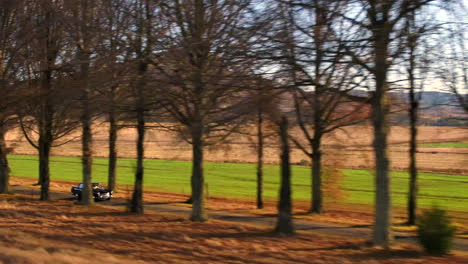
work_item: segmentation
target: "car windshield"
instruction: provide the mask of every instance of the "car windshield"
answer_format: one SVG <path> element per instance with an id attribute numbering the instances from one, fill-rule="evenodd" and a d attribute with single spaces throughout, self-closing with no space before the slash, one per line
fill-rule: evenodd
<path id="1" fill-rule="evenodd" d="M 102 184 L 98 183 L 92 183 L 92 188 L 95 189 L 100 189 L 104 188 Z M 78 189 L 82 189 L 84 187 L 83 183 L 80 183 L 77 187 Z"/>

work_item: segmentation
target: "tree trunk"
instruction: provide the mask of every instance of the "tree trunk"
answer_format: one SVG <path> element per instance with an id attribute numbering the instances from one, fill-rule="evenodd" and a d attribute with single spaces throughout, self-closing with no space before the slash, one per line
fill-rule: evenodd
<path id="1" fill-rule="evenodd" d="M 83 188 L 81 198 L 81 204 L 86 205 L 92 205 L 94 202 L 94 197 L 92 187 L 92 164 L 93 160 L 92 145 L 91 117 L 90 102 L 90 95 L 88 79 L 89 77 L 89 53 L 80 49 L 78 57 L 81 63 L 80 67 L 81 81 L 83 91 L 82 98 L 82 114 L 81 118 L 82 128 L 82 174 Z"/>
<path id="2" fill-rule="evenodd" d="M 416 211 L 417 203 L 416 205 L 417 193 L 417 167 L 416 163 L 417 143 L 417 131 L 418 105 L 418 101 L 415 94 L 415 78 L 414 74 L 415 66 L 415 59 L 414 54 L 415 44 L 413 39 L 410 44 L 410 66 L 408 71 L 410 84 L 409 99 L 410 107 L 409 111 L 410 127 L 410 142 L 409 157 L 410 161 L 409 168 L 410 179 L 409 182 L 408 205 L 408 225 L 415 225 L 416 221 Z"/>
<path id="3" fill-rule="evenodd" d="M 207 220 L 204 205 L 204 185 L 203 158 L 203 153 L 204 143 L 203 138 L 205 130 L 203 116 L 201 108 L 204 100 L 205 83 L 204 79 L 207 56 L 204 54 L 207 50 L 206 42 L 204 40 L 204 35 L 206 27 L 205 20 L 205 1 L 201 0 L 195 0 L 193 3 L 193 31 L 191 39 L 191 53 L 193 50 L 193 56 L 192 63 L 195 68 L 193 74 L 194 86 L 193 123 L 191 124 L 192 148 L 193 153 L 192 162 L 192 175 L 191 179 L 192 197 L 192 212 L 191 221 L 201 222 Z"/>
<path id="4" fill-rule="evenodd" d="M 144 114 L 143 110 L 139 110 L 137 114 L 138 123 L 137 128 L 138 132 L 137 151 L 137 166 L 136 170 L 134 192 L 133 191 L 132 201 L 131 212 L 136 213 L 142 214 L 144 212 L 143 205 L 143 184 L 144 168 L 143 164 L 144 158 L 144 145 L 145 127 Z"/>
<path id="5" fill-rule="evenodd" d="M 111 109 L 109 113 L 109 150 L 108 179 L 108 189 L 112 191 L 115 189 L 116 185 L 116 173 L 117 153 L 116 149 L 117 133 L 117 127 L 115 117 L 114 105 L 112 105 L 116 102 L 112 99 L 111 105 Z"/>
<path id="6" fill-rule="evenodd" d="M 389 109 L 389 105 L 387 95 L 388 90 L 387 77 L 388 66 L 387 62 L 388 48 L 389 41 L 386 33 L 386 29 L 384 27 L 375 29 L 374 33 L 375 41 L 375 77 L 376 87 L 372 105 L 372 119 L 374 130 L 374 138 L 373 143 L 376 167 L 375 184 L 376 188 L 375 199 L 375 212 L 373 242 L 375 246 L 389 247 L 391 240 L 391 222 L 392 218 L 391 205 L 391 185 L 389 171 L 389 163 L 387 146 L 388 126 L 388 122 L 387 117 Z"/>
<path id="7" fill-rule="evenodd" d="M 39 182 L 41 189 L 40 200 L 45 201 L 50 199 L 49 195 L 50 175 L 49 162 L 50 152 L 53 141 L 53 114 L 54 110 L 51 101 L 51 92 L 52 72 L 50 69 L 50 58 L 45 63 L 45 69 L 43 72 L 41 83 L 41 109 L 39 125 L 39 140 L 38 144 L 39 158 Z"/>
<path id="8" fill-rule="evenodd" d="M 37 146 L 34 146 L 38 149 L 39 155 L 39 176 L 37 184 L 41 186 L 41 195 L 40 200 L 49 200 L 49 184 L 50 178 L 49 173 L 49 161 L 50 149 L 53 141 L 52 134 L 52 130 L 53 108 L 51 103 L 52 83 L 52 65 L 54 62 L 55 56 L 50 52 L 52 43 L 50 39 L 51 29 L 50 24 L 52 15 L 51 10 L 47 9 L 46 8 L 44 16 L 45 34 L 43 37 L 44 43 L 44 56 L 41 61 L 41 82 L 39 87 L 40 107 L 40 113 L 38 117 L 38 123 L 39 137 Z"/>
<path id="9" fill-rule="evenodd" d="M 259 108 L 258 112 L 257 125 L 257 139 L 258 143 L 257 156 L 257 209 L 262 209 L 264 205 L 263 204 L 263 144 L 264 146 L 263 137 L 263 116 L 262 109 Z"/>
<path id="10" fill-rule="evenodd" d="M 373 142 L 376 165 L 375 186 L 376 186 L 375 203 L 375 219 L 374 236 L 373 240 L 375 245 L 379 246 L 388 247 L 391 240 L 391 221 L 392 217 L 391 212 L 391 196 L 390 187 L 389 164 L 387 149 L 387 125 L 386 114 L 383 108 L 384 98 L 378 99 L 376 97 L 376 101 L 380 101 L 380 103 L 375 103 L 373 111 L 374 137 L 374 142 Z"/>
<path id="11" fill-rule="evenodd" d="M 143 184 L 144 168 L 143 164 L 144 158 L 144 143 L 145 129 L 144 110 L 145 104 L 144 99 L 145 75 L 147 68 L 147 63 L 141 63 L 139 70 L 139 78 L 137 90 L 137 123 L 138 136 L 137 147 L 137 165 L 135 179 L 135 183 L 133 195 L 132 200 L 131 212 L 143 214 Z"/>
<path id="12" fill-rule="evenodd" d="M 83 112 L 81 120 L 82 124 L 82 174 L 83 188 L 81 198 L 81 203 L 84 205 L 91 205 L 94 203 L 94 199 L 92 187 L 92 162 L 93 158 L 92 153 L 92 142 L 91 121 L 89 105 L 89 95 L 86 87 L 83 96 Z"/>
<path id="13" fill-rule="evenodd" d="M 9 169 L 7 157 L 7 152 L 5 140 L 5 132 L 4 127 L 0 125 L 0 188 L 0 193 L 9 193 L 10 189 L 9 182 Z M 3 122 L 0 119 L 0 124 Z"/>
<path id="14" fill-rule="evenodd" d="M 409 184 L 408 205 L 408 224 L 413 225 L 416 223 L 416 212 L 417 204 L 416 204 L 418 188 L 417 187 L 417 167 L 416 163 L 417 143 L 416 141 L 417 137 L 417 106 L 417 102 L 412 103 L 410 116 L 411 114 L 410 123 L 411 129 L 410 138 L 410 148 L 409 152 L 410 164 L 409 168 L 410 178 Z"/>
<path id="15" fill-rule="evenodd" d="M 280 199 L 278 203 L 278 216 L 277 223 L 275 231 L 282 234 L 294 234 L 294 229 L 292 217 L 291 183 L 290 153 L 289 141 L 288 136 L 288 122 L 287 118 L 283 116 L 279 126 L 280 133 L 281 147 L 281 179 L 280 194 L 279 192 Z"/>
<path id="16" fill-rule="evenodd" d="M 202 222 L 208 220 L 205 214 L 204 203 L 204 183 L 203 160 L 203 152 L 202 125 L 200 121 L 197 121 L 192 128 L 192 149 L 193 153 L 191 185 L 192 191 L 192 210 L 191 221 Z"/>
<path id="17" fill-rule="evenodd" d="M 91 94 L 89 82 L 90 69 L 91 47 L 92 36 L 90 23 L 93 21 L 94 3 L 93 1 L 85 0 L 80 0 L 78 6 L 79 10 L 76 14 L 78 35 L 77 44 L 77 58 L 80 66 L 79 73 L 79 79 L 82 91 L 82 114 L 81 118 L 82 130 L 82 174 L 83 188 L 81 198 L 81 204 L 86 205 L 92 205 L 94 202 L 94 197 L 92 187 L 92 170 L 93 154 L 92 145 L 93 143 L 91 125 L 92 127 L 91 98 Z"/>
<path id="18" fill-rule="evenodd" d="M 50 177 L 49 160 L 50 156 L 51 142 L 50 143 L 47 139 L 41 138 L 39 140 L 39 177 L 41 181 L 40 186 L 41 184 L 40 200 L 42 201 L 46 201 L 50 199 L 49 195 Z"/>
<path id="19" fill-rule="evenodd" d="M 86 205 L 92 205 L 94 202 L 94 197 L 92 187 L 92 164 L 93 160 L 92 145 L 91 117 L 90 100 L 90 94 L 88 81 L 89 75 L 89 54 L 81 49 L 79 56 L 81 63 L 80 67 L 82 90 L 83 88 L 82 97 L 82 114 L 81 118 L 82 128 L 82 174 L 83 188 L 81 198 L 81 204 Z"/>
<path id="20" fill-rule="evenodd" d="M 314 136 L 312 140 L 312 200 L 311 212 L 314 213 L 321 214 L 323 205 L 322 198 L 321 160 L 321 141 L 323 133 L 323 127 L 324 125 L 322 120 L 325 115 L 322 104 L 322 98 L 324 95 L 324 88 L 321 84 L 322 80 L 322 70 L 324 54 L 324 42 L 326 38 L 324 30 L 326 24 L 328 12 L 326 6 L 321 4 L 317 1 L 317 5 L 315 8 L 315 19 L 316 25 L 314 28 L 314 42 L 316 51 L 315 54 L 315 79 L 314 110 Z"/>
<path id="21" fill-rule="evenodd" d="M 314 213 L 321 214 L 323 211 L 323 195 L 322 191 L 321 166 L 321 158 L 322 154 L 320 149 L 321 143 L 321 134 L 316 130 L 312 144 L 312 203 L 311 212 Z"/>

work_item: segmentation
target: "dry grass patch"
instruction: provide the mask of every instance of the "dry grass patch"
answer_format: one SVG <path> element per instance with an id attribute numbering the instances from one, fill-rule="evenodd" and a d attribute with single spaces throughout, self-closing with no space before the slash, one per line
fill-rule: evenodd
<path id="1" fill-rule="evenodd" d="M 373 155 L 371 143 L 373 137 L 372 126 L 351 126 L 324 136 L 324 156 L 323 160 L 326 166 L 333 166 L 339 162 L 341 168 L 367 169 L 373 167 Z M 148 131 L 145 144 L 146 148 L 145 154 L 147 158 L 170 160 L 191 160 L 192 154 L 191 147 L 172 132 L 157 129 Z M 468 174 L 466 167 L 468 148 L 459 148 L 455 150 L 447 149 L 425 149 L 421 148 L 418 157 L 418 165 L 421 170 L 428 172 Z M 255 163 L 257 158 L 255 150 L 255 136 L 235 134 L 223 144 L 216 147 L 207 148 L 205 152 L 205 160 L 215 162 Z M 408 127 L 392 126 L 389 138 L 391 163 L 392 169 L 398 170 L 408 169 L 408 157 L 407 153 L 409 137 L 409 131 Z M 468 138 L 465 127 L 419 127 L 418 141 L 425 144 L 445 142 L 467 142 Z M 136 157 L 136 130 L 131 128 L 119 129 L 119 138 L 117 144 L 118 152 L 121 157 Z M 19 129 L 7 133 L 7 145 L 13 149 L 13 154 L 37 155 L 37 150 L 31 147 L 23 137 Z M 93 149 L 95 156 L 102 157 L 108 157 L 108 127 L 106 122 L 93 127 L 95 145 Z M 78 132 L 62 140 L 76 139 L 68 144 L 52 149 L 52 154 L 58 156 L 81 156 L 81 145 Z M 265 140 L 264 162 L 277 165 L 279 154 L 277 141 L 273 136 Z M 292 162 L 297 164 L 304 160 L 310 159 L 298 149 L 293 148 L 291 156 Z M 298 128 L 293 128 L 291 133 L 300 140 L 303 136 Z M 254 135 L 255 127 L 244 129 Z"/>

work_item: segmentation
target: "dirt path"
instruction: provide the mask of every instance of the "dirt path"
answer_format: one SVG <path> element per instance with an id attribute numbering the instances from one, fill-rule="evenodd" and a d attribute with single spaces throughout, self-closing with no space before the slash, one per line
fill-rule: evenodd
<path id="1" fill-rule="evenodd" d="M 351 238 L 371 238 L 372 230 L 370 226 L 366 225 L 360 225 L 354 226 L 312 222 L 300 219 L 294 219 L 294 224 L 297 231 L 322 233 L 321 234 Z M 258 216 L 234 213 L 229 211 L 208 211 L 207 212 L 210 218 L 223 221 L 256 225 L 264 227 L 274 227 L 276 223 L 276 217 L 270 216 Z M 153 210 L 161 212 L 177 214 L 188 218 L 191 212 L 191 208 L 167 204 L 155 204 L 145 203 L 146 210 Z M 415 235 L 404 232 L 394 232 L 395 237 L 395 241 L 416 244 L 418 243 Z M 462 239 L 455 239 L 454 244 L 454 250 L 468 251 L 468 240 Z M 113 202 L 117 205 L 125 205 L 121 202 L 116 200 Z"/>
<path id="2" fill-rule="evenodd" d="M 371 226 L 367 225 L 345 225 L 315 222 L 294 218 L 294 224 L 297 231 L 304 232 L 311 232 L 318 233 L 330 236 L 334 236 L 350 238 L 360 238 L 362 239 L 371 238 L 372 232 Z M 207 210 L 208 216 L 213 219 L 229 222 L 235 222 L 263 227 L 274 227 L 276 222 L 276 216 L 261 216 L 243 213 L 237 213 L 227 210 Z M 170 203 L 164 203 L 144 202 L 145 210 L 148 210 L 177 215 L 183 217 L 188 218 L 192 209 L 187 206 L 183 206 Z M 414 234 L 407 232 L 394 232 L 396 242 L 402 242 L 406 243 L 417 244 L 417 240 Z M 454 239 L 454 250 L 468 251 L 468 239 Z M 102 205 L 125 206 L 127 202 L 123 199 L 111 199 L 113 200 L 101 202 Z M 52 199 L 71 200 L 70 194 L 63 192 L 51 192 Z M 19 186 L 13 186 L 14 192 L 26 194 L 33 194 L 34 190 L 30 188 Z"/>

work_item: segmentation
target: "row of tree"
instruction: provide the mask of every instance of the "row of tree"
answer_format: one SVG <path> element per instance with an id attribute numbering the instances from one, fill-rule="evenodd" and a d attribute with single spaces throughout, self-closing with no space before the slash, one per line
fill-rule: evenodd
<path id="1" fill-rule="evenodd" d="M 311 212 L 323 213 L 322 182 L 322 139 L 326 134 L 342 127 L 359 123 L 370 117 L 374 130 L 376 205 L 374 241 L 375 245 L 388 246 L 390 241 L 391 205 L 389 162 L 387 150 L 388 118 L 392 102 L 388 92 L 392 89 L 409 89 L 411 132 L 411 178 L 409 206 L 410 224 L 415 221 L 417 179 L 416 160 L 417 90 L 423 89 L 427 76 L 442 76 L 441 80 L 457 95 L 463 105 L 466 86 L 466 68 L 459 61 L 464 45 L 451 44 L 450 53 L 432 51 L 444 43 L 440 40 L 450 29 L 451 35 L 463 39 L 463 31 L 459 23 L 436 23 L 439 2 L 431 0 L 262 0 L 177 0 L 171 1 L 137 0 L 3 0 L 0 5 L 0 93 L 0 192 L 8 192 L 8 169 L 5 133 L 13 126 L 18 125 L 31 145 L 38 149 L 41 200 L 49 200 L 49 155 L 52 147 L 66 143 L 69 134 L 81 127 L 83 178 L 84 187 L 81 204 L 92 204 L 92 126 L 97 118 L 109 122 L 109 189 L 116 187 L 117 131 L 123 124 L 135 127 L 138 133 L 135 181 L 131 210 L 137 213 L 143 213 L 144 148 L 145 130 L 156 123 L 177 133 L 193 146 L 193 162 L 191 179 L 193 208 L 191 220 L 205 221 L 203 153 L 206 146 L 218 144 L 245 126 L 256 123 L 258 143 L 257 206 L 262 209 L 262 168 L 265 121 L 274 124 L 280 141 L 282 173 L 278 232 L 292 232 L 290 187 L 289 142 L 311 157 L 312 171 Z M 432 58 L 454 65 L 448 74 Z M 287 126 L 299 126 L 301 136 L 289 135 Z"/>

